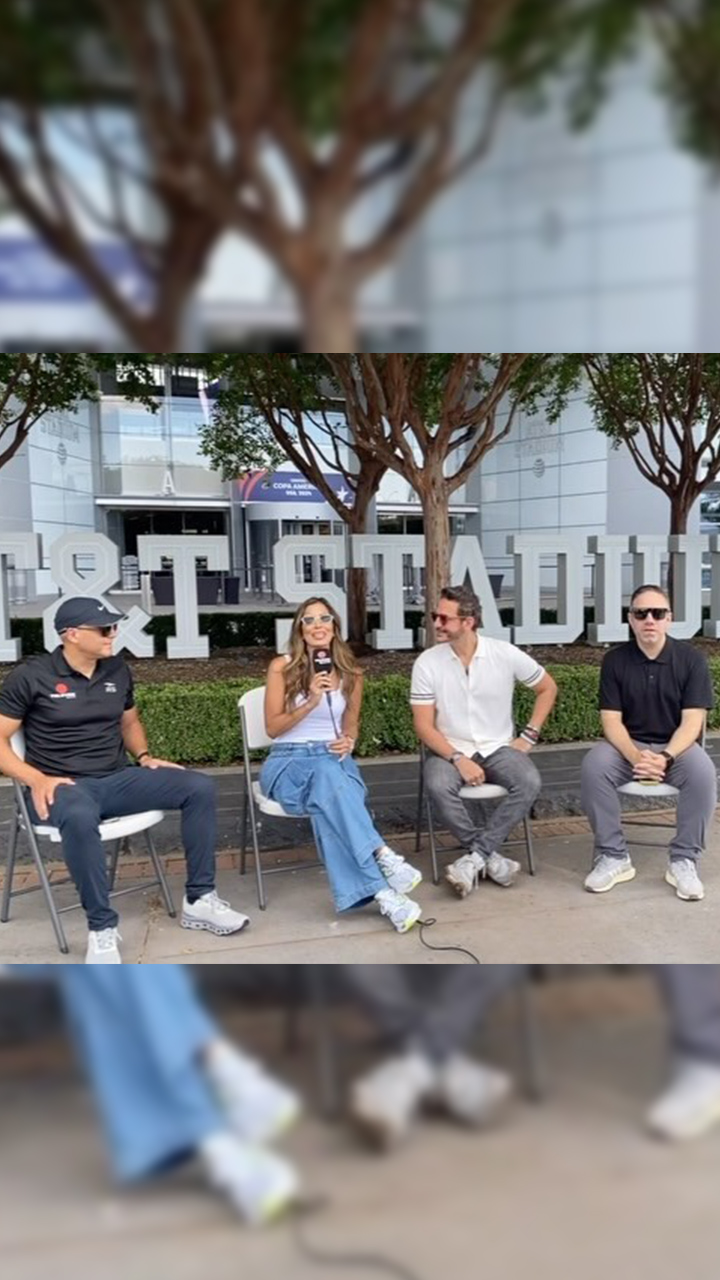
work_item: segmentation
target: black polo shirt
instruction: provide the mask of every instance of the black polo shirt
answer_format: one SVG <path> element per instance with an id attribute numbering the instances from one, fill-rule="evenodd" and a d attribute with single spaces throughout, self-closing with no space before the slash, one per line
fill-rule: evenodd
<path id="1" fill-rule="evenodd" d="M 633 739 L 645 743 L 664 743 L 669 741 L 680 723 L 683 709 L 710 708 L 714 705 L 714 694 L 709 670 L 704 654 L 689 643 L 675 640 L 668 636 L 659 655 L 653 659 L 647 658 L 634 639 L 610 651 L 603 661 L 600 684 L 600 709 L 621 712 L 624 725 Z"/>
<path id="2" fill-rule="evenodd" d="M 126 766 L 128 762 L 121 732 L 121 719 L 124 711 L 134 706 L 132 674 L 125 660 L 119 656 L 99 660 L 93 676 L 89 679 L 68 664 L 60 645 L 53 652 L 27 660 L 9 674 L 0 691 L 0 714 L 23 722 L 27 762 L 47 775 L 74 777 L 104 777 Z"/>

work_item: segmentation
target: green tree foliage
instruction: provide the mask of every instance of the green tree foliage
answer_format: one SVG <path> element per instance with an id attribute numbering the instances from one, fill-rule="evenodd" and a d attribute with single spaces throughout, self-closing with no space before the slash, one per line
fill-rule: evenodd
<path id="1" fill-rule="evenodd" d="M 92 356 L 85 353 L 22 352 L 13 354 L 0 352 L 0 468 L 9 462 L 24 442 L 35 423 L 45 414 L 73 410 L 81 401 L 98 398 L 98 372 L 115 366 L 115 357 Z M 128 398 L 140 401 L 152 409 L 155 404 L 151 370 L 146 361 L 122 357 L 125 376 L 124 390 Z"/>
<path id="2" fill-rule="evenodd" d="M 670 505 L 670 534 L 685 534 L 690 510 L 706 487 L 720 477 L 720 356 L 716 354 L 682 353 L 633 353 L 615 354 L 589 353 L 553 357 L 548 373 L 549 417 L 556 420 L 571 394 L 585 394 L 597 428 L 611 439 L 616 447 L 624 443 L 643 478 L 667 495 Z"/>

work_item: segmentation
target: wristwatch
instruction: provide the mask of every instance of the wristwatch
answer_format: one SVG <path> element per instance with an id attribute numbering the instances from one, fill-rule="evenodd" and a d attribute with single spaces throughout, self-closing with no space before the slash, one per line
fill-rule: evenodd
<path id="1" fill-rule="evenodd" d="M 668 750 L 663 750 L 660 754 L 667 760 L 669 768 L 675 762 L 675 758 Z"/>
<path id="2" fill-rule="evenodd" d="M 457 761 L 464 758 L 464 753 L 456 750 L 449 758 L 449 763 L 456 765 Z"/>

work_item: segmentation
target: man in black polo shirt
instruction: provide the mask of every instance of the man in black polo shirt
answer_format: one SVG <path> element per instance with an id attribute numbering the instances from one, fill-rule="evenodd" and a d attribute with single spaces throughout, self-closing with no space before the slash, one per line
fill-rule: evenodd
<path id="1" fill-rule="evenodd" d="M 672 620 L 667 594 L 655 584 L 637 587 L 630 602 L 629 621 L 634 638 L 606 654 L 601 671 L 600 705 L 605 741 L 591 748 L 582 765 L 582 802 L 595 836 L 594 865 L 584 884 L 590 892 L 603 893 L 635 876 L 622 827 L 618 787 L 634 780 L 648 784 L 648 795 L 652 795 L 652 784 L 665 781 L 678 789 L 677 830 L 669 849 L 670 859 L 665 878 L 683 901 L 701 900 L 705 893 L 696 868 L 705 844 L 706 832 L 717 802 L 717 779 L 714 765 L 699 743 L 707 710 L 714 702 L 711 680 L 704 654 L 687 643 L 674 640 L 667 633 Z"/>
<path id="2" fill-rule="evenodd" d="M 55 650 L 19 665 L 7 678 L 0 693 L 0 771 L 27 786 L 31 819 L 56 825 L 62 836 L 63 855 L 86 912 L 90 932 L 86 963 L 120 963 L 117 913 L 110 908 L 108 877 L 99 828 L 101 821 L 153 809 L 180 810 L 187 863 L 187 881 L 181 923 L 184 928 L 205 929 L 220 935 L 235 933 L 247 925 L 247 917 L 232 910 L 215 892 L 216 801 L 214 782 L 208 777 L 151 755 L 134 699 L 132 673 L 122 657 L 113 655 L 113 641 L 121 615 L 113 612 L 98 600 L 79 597 L 63 601 L 54 620 L 63 644 Z M 25 736 L 25 760 L 20 759 L 12 748 L 11 737 L 21 726 Z M 128 751 L 140 767 L 129 765 Z"/>

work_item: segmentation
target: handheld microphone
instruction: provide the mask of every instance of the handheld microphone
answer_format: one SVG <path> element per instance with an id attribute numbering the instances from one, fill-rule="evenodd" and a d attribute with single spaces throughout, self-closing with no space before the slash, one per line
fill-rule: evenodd
<path id="1" fill-rule="evenodd" d="M 313 666 L 315 674 L 320 674 L 331 675 L 333 668 L 333 661 L 329 650 L 325 649 L 318 649 L 313 651 L 312 658 Z"/>
<path id="2" fill-rule="evenodd" d="M 333 672 L 334 666 L 330 651 L 326 649 L 318 649 L 313 651 L 312 656 L 312 661 L 315 674 L 329 675 Z M 330 714 L 333 727 L 336 737 L 340 737 L 335 720 L 330 691 L 326 690 L 325 694 Z"/>

